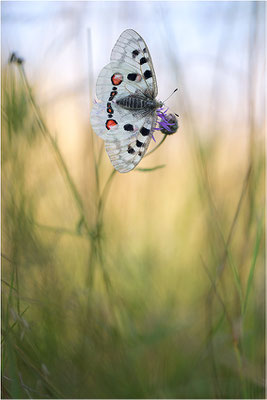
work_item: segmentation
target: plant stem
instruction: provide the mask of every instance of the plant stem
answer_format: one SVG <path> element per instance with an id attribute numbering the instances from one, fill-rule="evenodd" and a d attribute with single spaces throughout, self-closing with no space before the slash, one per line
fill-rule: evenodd
<path id="1" fill-rule="evenodd" d="M 33 97 L 23 65 L 19 65 L 19 70 L 21 74 L 29 99 L 34 111 L 40 129 L 43 135 L 50 145 L 53 151 L 59 167 L 64 178 L 72 194 L 80 214 L 83 219 L 84 226 L 88 234 L 90 233 L 89 226 L 86 217 L 82 200 L 80 195 L 71 176 L 69 172 L 66 164 L 55 140 L 49 131 L 43 119 L 40 111 Z"/>
<path id="2" fill-rule="evenodd" d="M 154 147 L 154 148 L 150 151 L 144 156 L 146 157 L 151 154 L 161 146 L 166 139 L 168 135 L 165 135 L 162 140 L 158 143 L 158 145 Z"/>

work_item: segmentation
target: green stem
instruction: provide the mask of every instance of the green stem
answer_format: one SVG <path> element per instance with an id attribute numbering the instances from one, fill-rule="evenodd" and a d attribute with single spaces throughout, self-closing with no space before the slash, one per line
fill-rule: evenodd
<path id="1" fill-rule="evenodd" d="M 235 340 L 234 345 L 234 350 L 238 366 L 239 373 L 242 390 L 243 394 L 243 398 L 247 398 L 246 388 L 246 384 L 243 372 L 243 367 L 242 358 L 239 347 L 237 342 Z"/>
<path id="2" fill-rule="evenodd" d="M 98 211 L 97 218 L 100 223 L 102 222 L 103 213 L 105 204 L 111 184 L 112 180 L 116 173 L 116 171 L 117 170 L 113 169 L 106 182 L 101 195 L 98 202 Z"/>
<path id="3" fill-rule="evenodd" d="M 165 135 L 162 140 L 158 143 L 158 145 L 154 147 L 154 148 L 150 151 L 144 156 L 146 157 L 151 154 L 161 146 L 166 139 L 168 135 Z"/>

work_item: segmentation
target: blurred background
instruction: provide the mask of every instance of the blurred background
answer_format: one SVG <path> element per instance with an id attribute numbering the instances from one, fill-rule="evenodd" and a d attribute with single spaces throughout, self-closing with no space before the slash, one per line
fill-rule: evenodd
<path id="1" fill-rule="evenodd" d="M 2 260 L 2 398 L 265 398 L 265 365 L 264 178 L 265 79 L 264 60 L 265 2 L 75 2 L 2 2 Z M 127 28 L 135 29 L 145 40 L 151 53 L 159 87 L 159 99 L 164 100 L 176 87 L 180 89 L 167 102 L 172 111 L 180 115 L 178 133 L 167 138 L 157 150 L 143 159 L 138 169 L 126 174 L 115 173 L 103 148 L 103 141 L 92 132 L 89 117 L 98 72 L 109 62 L 111 50 L 120 34 Z M 160 143 L 162 135 L 157 132 L 150 149 Z"/>

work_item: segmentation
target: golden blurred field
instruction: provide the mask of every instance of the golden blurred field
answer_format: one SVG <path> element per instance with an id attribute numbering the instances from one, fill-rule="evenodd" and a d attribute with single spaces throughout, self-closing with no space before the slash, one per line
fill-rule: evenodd
<path id="1" fill-rule="evenodd" d="M 145 39 L 154 58 L 159 88 L 174 90 L 167 78 L 180 88 L 170 102 L 171 109 L 179 113 L 179 130 L 139 164 L 140 168 L 164 167 L 150 171 L 135 170 L 126 174 L 114 173 L 101 141 L 91 129 L 89 115 L 96 79 L 92 66 L 99 62 L 95 54 L 96 15 L 101 15 L 99 23 L 108 17 L 110 4 L 103 2 L 62 3 L 54 16 L 53 3 L 40 3 L 35 10 L 52 29 L 54 17 L 71 21 L 70 37 L 52 36 L 48 60 L 61 45 L 67 49 L 77 32 L 84 32 L 87 51 L 89 74 L 70 90 L 63 82 L 76 71 L 70 65 L 55 78 L 56 64 L 45 63 L 44 51 L 40 45 L 40 60 L 8 62 L 9 54 L 4 42 L 16 43 L 7 26 L 26 15 L 30 24 L 30 9 L 15 4 L 2 8 L 4 50 L 2 59 L 2 398 L 265 398 L 265 313 L 264 220 L 265 216 L 264 83 L 265 73 L 263 65 L 264 3 L 182 3 L 154 3 L 154 29 L 158 22 L 164 49 L 157 55 L 152 35 L 148 30 Z M 204 50 L 201 58 L 192 44 L 192 55 L 197 61 L 186 68 L 186 53 L 176 51 L 177 34 L 174 22 L 180 13 L 185 16 L 184 24 L 197 20 L 203 35 L 209 21 L 212 36 L 220 22 L 222 26 L 220 40 L 213 45 L 218 49 L 212 62 Z M 114 19 L 124 16 L 125 24 L 130 23 L 132 12 L 149 10 L 148 3 L 114 2 Z M 181 32 L 179 38 L 185 44 L 197 39 Z M 109 59 L 109 53 L 98 53 L 103 66 Z M 234 67 L 236 55 L 244 69 L 237 72 Z M 145 29 L 141 17 L 135 28 Z M 206 92 L 202 92 L 201 77 L 205 78 Z M 119 35 L 127 26 L 119 26 L 115 30 Z M 15 27 L 15 32 L 25 33 L 21 27 Z M 163 137 L 156 133 L 157 145 Z M 88 10 L 88 22 L 82 19 Z M 234 40 L 227 29 L 232 28 Z M 169 64 L 167 77 L 164 68 Z"/>

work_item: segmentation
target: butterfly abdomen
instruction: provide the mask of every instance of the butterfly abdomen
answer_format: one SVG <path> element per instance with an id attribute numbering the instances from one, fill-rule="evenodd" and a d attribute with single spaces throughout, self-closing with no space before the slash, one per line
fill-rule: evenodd
<path id="1" fill-rule="evenodd" d="M 132 110 L 136 111 L 137 110 L 150 109 L 152 110 L 156 108 L 156 103 L 154 100 L 148 99 L 142 98 L 144 97 L 132 96 L 131 95 L 120 99 L 116 101 L 116 105 L 117 104 L 123 108 L 128 110 Z"/>

